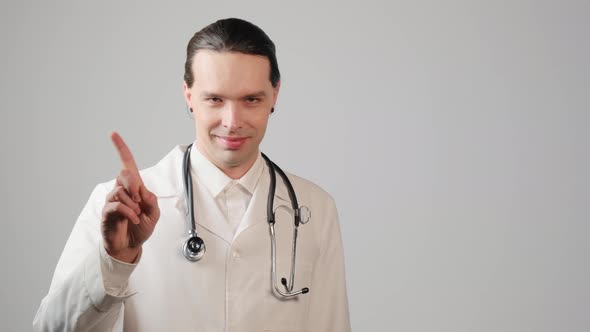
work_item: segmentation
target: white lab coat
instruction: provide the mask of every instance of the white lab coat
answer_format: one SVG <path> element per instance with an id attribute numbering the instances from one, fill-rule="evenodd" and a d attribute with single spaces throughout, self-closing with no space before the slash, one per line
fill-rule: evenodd
<path id="1" fill-rule="evenodd" d="M 186 146 L 177 146 L 156 165 L 140 172 L 146 186 L 158 197 L 161 216 L 153 234 L 143 246 L 141 258 L 129 277 L 127 293 L 117 297 L 105 291 L 101 269 L 101 246 L 100 217 L 107 193 L 113 188 L 114 181 L 98 185 L 94 190 L 75 225 L 58 263 L 48 294 L 42 301 L 34 321 L 35 330 L 46 331 L 142 331 L 248 331 L 321 331 L 350 332 L 342 243 L 337 213 L 333 199 L 323 190 L 309 181 L 289 174 L 300 204 L 310 208 L 311 220 L 299 228 L 294 290 L 309 286 L 310 293 L 286 300 L 273 294 L 270 278 L 270 240 L 266 212 L 269 178 L 266 165 L 241 224 L 235 237 L 211 196 L 195 190 L 195 210 L 198 232 L 205 242 L 207 250 L 202 260 L 190 263 L 183 255 L 181 247 L 187 237 L 188 225 L 182 177 L 182 159 Z M 278 278 L 289 276 L 293 222 L 287 210 L 278 209 L 276 226 L 277 238 Z M 287 190 L 278 176 L 274 205 L 290 205 Z M 196 182 L 195 188 L 203 188 Z"/>

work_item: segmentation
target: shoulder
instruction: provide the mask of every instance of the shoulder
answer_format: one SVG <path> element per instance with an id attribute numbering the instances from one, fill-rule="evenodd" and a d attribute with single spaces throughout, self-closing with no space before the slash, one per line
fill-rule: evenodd
<path id="1" fill-rule="evenodd" d="M 286 172 L 293 185 L 305 190 L 311 192 L 315 195 L 323 197 L 327 199 L 332 199 L 332 196 L 324 189 L 319 185 L 307 179 L 292 173 Z"/>
<path id="2" fill-rule="evenodd" d="M 335 200 L 331 194 L 319 185 L 305 178 L 288 172 L 286 173 L 292 184 L 299 200 L 300 200 L 300 204 L 313 205 L 314 207 L 323 209 L 330 208 L 335 208 Z"/>

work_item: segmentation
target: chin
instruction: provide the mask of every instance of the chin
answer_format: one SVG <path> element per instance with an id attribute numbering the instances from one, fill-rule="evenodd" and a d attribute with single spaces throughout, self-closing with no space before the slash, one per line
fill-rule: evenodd
<path id="1" fill-rule="evenodd" d="M 244 159 L 243 155 L 234 150 L 225 150 L 218 154 L 218 156 L 220 161 L 224 164 L 229 167 L 233 167 L 241 165 L 243 163 Z"/>

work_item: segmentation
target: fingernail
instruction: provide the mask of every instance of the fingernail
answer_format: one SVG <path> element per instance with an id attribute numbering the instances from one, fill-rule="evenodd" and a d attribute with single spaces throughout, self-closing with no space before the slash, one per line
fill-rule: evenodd
<path id="1" fill-rule="evenodd" d="M 140 202 L 140 198 L 138 194 L 134 194 L 133 199 L 135 202 Z"/>

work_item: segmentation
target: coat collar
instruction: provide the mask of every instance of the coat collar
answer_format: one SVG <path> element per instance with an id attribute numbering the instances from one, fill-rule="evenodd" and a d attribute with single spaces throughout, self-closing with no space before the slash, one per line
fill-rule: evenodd
<path id="1" fill-rule="evenodd" d="M 186 210 L 186 206 L 184 200 L 185 196 L 182 165 L 184 153 L 189 145 L 177 145 L 164 157 L 155 165 L 140 172 L 145 185 L 151 191 L 159 198 L 172 197 L 177 197 L 180 203 L 174 205 L 180 210 L 183 216 Z M 223 216 L 219 215 L 197 219 L 196 223 L 219 236 L 229 244 L 244 231 L 258 223 L 267 221 L 267 202 L 270 179 L 267 165 L 265 165 L 249 205 L 245 213 L 243 222 L 240 225 L 234 236 L 223 220 Z M 275 193 L 275 206 L 286 204 L 290 206 L 289 196 L 285 186 L 282 182 L 277 173 L 277 183 Z"/>
<path id="2" fill-rule="evenodd" d="M 182 160 L 184 152 L 186 151 L 187 145 L 177 145 L 155 165 L 149 168 L 139 171 L 146 187 L 159 198 L 174 196 L 180 196 L 184 195 L 184 191 L 182 165 Z"/>

